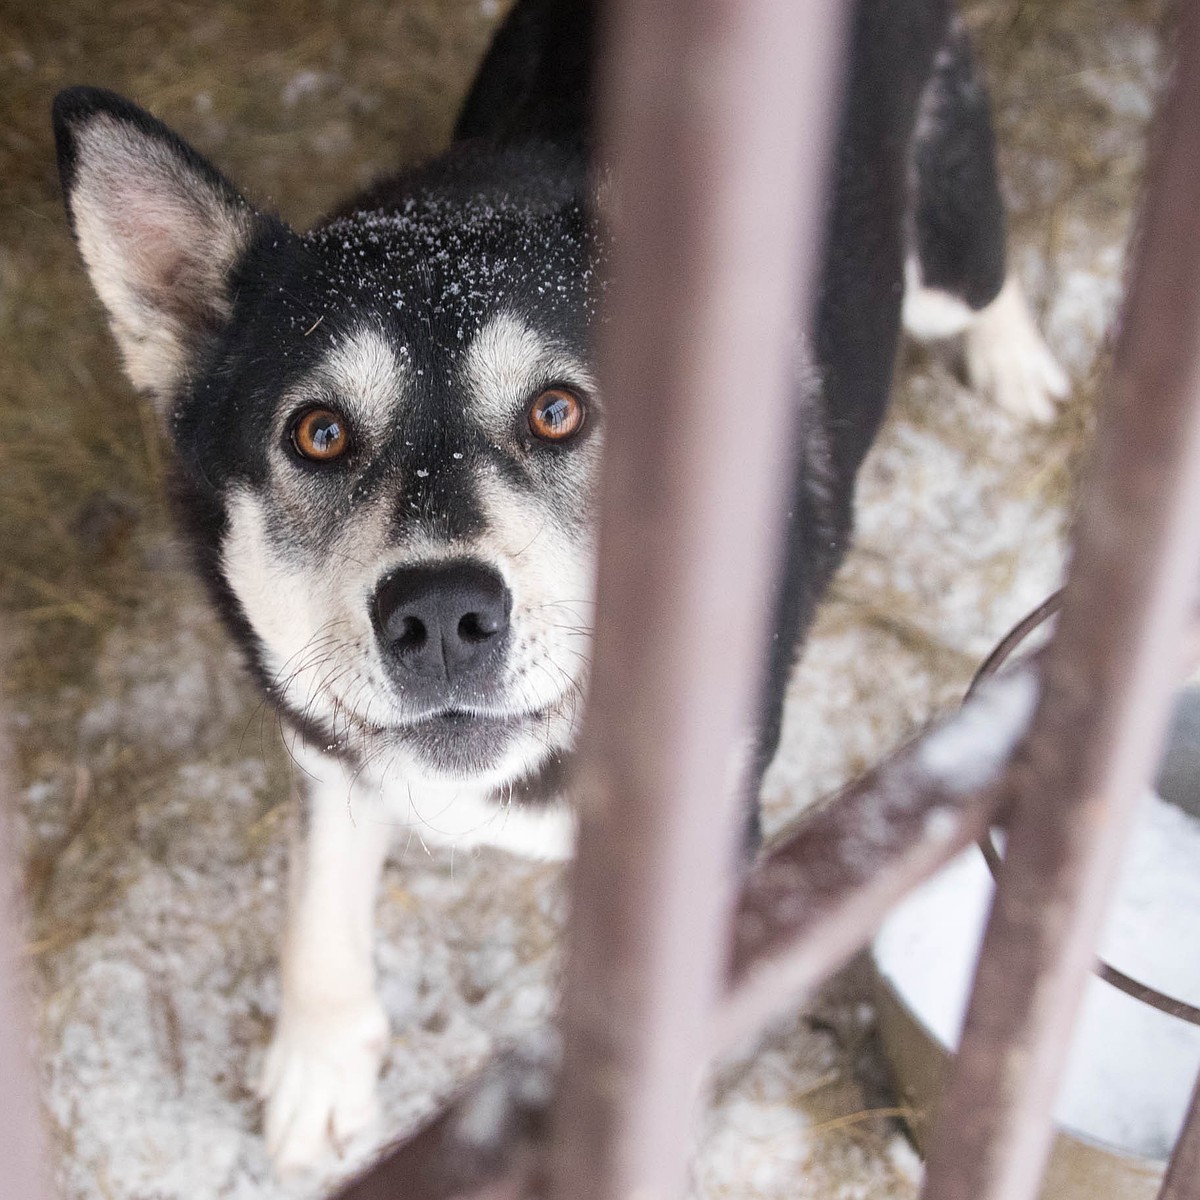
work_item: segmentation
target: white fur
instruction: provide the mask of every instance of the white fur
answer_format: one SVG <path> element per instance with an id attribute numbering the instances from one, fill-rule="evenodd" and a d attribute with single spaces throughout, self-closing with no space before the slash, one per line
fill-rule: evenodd
<path id="1" fill-rule="evenodd" d="M 326 776 L 311 785 L 306 844 L 294 847 L 287 934 L 284 942 L 280 1014 L 259 1087 L 265 1102 L 265 1131 L 268 1150 L 280 1171 L 308 1167 L 332 1147 L 370 1125 L 376 1114 L 375 1083 L 387 1042 L 388 1020 L 374 991 L 374 908 L 380 872 L 393 834 L 390 823 L 383 818 L 379 796 L 348 776 L 334 782 L 336 765 L 327 760 L 314 764 Z"/>
<path id="2" fill-rule="evenodd" d="M 978 312 L 955 296 L 923 285 L 918 263 L 911 255 L 905 265 L 906 285 L 901 319 L 907 332 L 921 341 L 935 340 L 961 334 L 968 379 L 973 387 L 1019 419 L 1040 422 L 1053 420 L 1056 410 L 1054 402 L 1067 396 L 1071 383 L 1040 335 L 1019 283 L 1011 274 L 994 300 Z"/>
<path id="3" fill-rule="evenodd" d="M 590 392 L 595 390 L 595 382 L 585 365 L 544 340 L 514 314 L 502 313 L 490 320 L 476 336 L 467 350 L 464 372 L 468 386 L 469 401 L 478 420 L 486 427 L 500 431 L 510 428 L 514 414 L 549 382 L 569 383 Z"/>
<path id="4" fill-rule="evenodd" d="M 1019 284 L 1011 275 L 994 301 L 980 312 L 965 334 L 964 353 L 968 376 L 974 387 L 993 398 L 1000 407 L 1020 418 L 1040 422 L 1052 421 L 1056 412 L 1055 401 L 1067 397 L 1071 382 L 1041 337 Z"/>
<path id="5" fill-rule="evenodd" d="M 317 378 L 331 387 L 359 435 L 371 440 L 383 437 L 394 420 L 406 373 L 391 343 L 380 331 L 367 324 L 344 336 L 338 336 L 318 371 Z"/>
<path id="6" fill-rule="evenodd" d="M 228 315 L 229 304 L 224 277 L 249 237 L 255 215 L 247 204 L 229 199 L 187 167 L 173 150 L 124 122 L 103 114 L 93 116 L 76 128 L 77 160 L 69 201 L 80 250 L 94 287 L 104 304 L 128 374 L 134 386 L 165 402 L 181 377 L 197 332 L 180 313 Z"/>
<path id="7" fill-rule="evenodd" d="M 306 779 L 308 817 L 306 838 L 293 846 L 289 910 L 282 958 L 280 1014 L 258 1088 L 265 1102 L 265 1130 L 268 1150 L 280 1171 L 308 1168 L 373 1123 L 377 1112 L 375 1085 L 387 1044 L 389 1023 L 375 990 L 373 957 L 374 909 L 381 870 L 390 845 L 397 837 L 467 848 L 486 844 L 541 859 L 561 859 L 571 854 L 574 820 L 564 805 L 526 810 L 515 804 L 499 806 L 487 799 L 485 790 L 462 785 L 416 786 L 400 779 L 382 780 L 298 742 L 291 750 Z"/>
<path id="8" fill-rule="evenodd" d="M 227 504 L 229 527 L 222 548 L 223 572 L 262 645 L 264 663 L 280 698 L 306 712 L 311 707 L 320 718 L 332 715 L 335 699 L 327 690 L 333 678 L 329 656 L 322 652 L 329 638 L 347 636 L 348 598 L 338 593 L 337 582 L 347 574 L 310 572 L 276 551 L 269 538 L 265 502 L 250 490 L 232 493 Z"/>
<path id="9" fill-rule="evenodd" d="M 963 333 L 977 316 L 976 312 L 962 300 L 948 292 L 923 286 L 919 263 L 910 255 L 905 264 L 905 287 L 902 312 L 903 326 L 908 333 L 919 340 L 928 341 L 951 337 Z"/>

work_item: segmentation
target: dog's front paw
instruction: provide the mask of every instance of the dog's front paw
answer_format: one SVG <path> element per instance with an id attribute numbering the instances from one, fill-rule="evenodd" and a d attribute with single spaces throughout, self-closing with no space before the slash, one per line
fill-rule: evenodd
<path id="1" fill-rule="evenodd" d="M 331 1152 L 339 1153 L 348 1140 L 371 1125 L 377 1117 L 376 1083 L 389 1033 L 387 1016 L 374 998 L 367 1002 L 299 1015 L 285 1012 L 267 1054 L 258 1092 L 265 1102 L 264 1127 L 267 1148 L 278 1172 L 285 1173 L 312 1167 Z"/>
<path id="2" fill-rule="evenodd" d="M 1047 422 L 1055 417 L 1056 403 L 1069 393 L 1069 380 L 1042 338 L 1019 285 L 1010 277 L 994 301 L 980 312 L 965 334 L 964 353 L 968 377 L 972 386 L 1020 419 Z"/>

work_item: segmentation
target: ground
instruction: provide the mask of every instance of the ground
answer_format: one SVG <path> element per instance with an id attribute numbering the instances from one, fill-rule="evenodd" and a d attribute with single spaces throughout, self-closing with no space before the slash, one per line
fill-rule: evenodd
<path id="1" fill-rule="evenodd" d="M 9 353 L 0 383 L 0 602 L 11 661 L 4 687 L 16 747 L 14 825 L 23 859 L 45 1107 L 63 1200 L 195 1200 L 317 1197 L 322 1180 L 273 1181 L 263 1152 L 251 1084 L 276 1008 L 275 955 L 281 918 L 290 767 L 274 728 L 190 578 L 161 501 L 164 449 L 150 413 L 130 393 L 70 242 L 58 196 L 47 110 L 56 89 L 75 82 L 105 84 L 138 99 L 196 143 L 254 196 L 300 225 L 390 165 L 437 149 L 503 4 L 425 0 L 188 5 L 178 0 L 119 0 L 99 8 L 79 0 L 12 0 L 0 36 L 0 334 Z M 1161 4 L 1147 0 L 997 0 L 967 6 L 992 82 L 1014 233 L 1012 257 L 1075 391 L 1051 427 L 1022 427 L 961 386 L 951 350 L 908 352 L 892 417 L 863 475 L 857 546 L 836 584 L 793 685 L 783 752 L 767 783 L 768 826 L 775 830 L 959 697 L 974 667 L 998 635 L 1060 579 L 1072 497 L 1094 415 L 1103 341 L 1119 290 L 1123 248 L 1160 70 Z M 408 1129 L 503 1042 L 549 1013 L 563 898 L 557 871 L 500 856 L 429 852 L 416 840 L 399 850 L 386 878 L 378 957 L 395 1033 L 383 1080 L 387 1131 Z M 719 1073 L 697 1151 L 697 1198 L 909 1200 L 920 1167 L 897 1126 L 879 1113 L 889 1105 L 860 965 Z"/>

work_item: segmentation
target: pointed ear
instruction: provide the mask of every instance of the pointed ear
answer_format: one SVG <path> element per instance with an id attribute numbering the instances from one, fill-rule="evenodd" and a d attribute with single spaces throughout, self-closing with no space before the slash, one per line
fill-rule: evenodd
<path id="1" fill-rule="evenodd" d="M 230 272 L 256 236 L 272 219 L 259 216 L 213 167 L 154 117 L 113 93 L 91 88 L 73 88 L 59 93 L 54 102 L 53 119 L 64 196 L 74 234 L 93 285 L 105 306 L 131 382 L 165 404 L 205 346 L 231 315 Z"/>

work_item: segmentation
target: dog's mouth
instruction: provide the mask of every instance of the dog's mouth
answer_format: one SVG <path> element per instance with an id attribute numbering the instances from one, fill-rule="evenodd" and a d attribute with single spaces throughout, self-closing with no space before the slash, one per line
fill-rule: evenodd
<path id="1" fill-rule="evenodd" d="M 392 749 L 435 778 L 494 784 L 511 769 L 526 773 L 539 760 L 567 747 L 554 744 L 571 736 L 574 710 L 570 695 L 562 695 L 535 708 L 510 710 L 462 705 L 452 700 L 440 707 L 383 721 L 368 721 L 349 704 L 338 703 L 338 714 L 353 734 L 360 750 L 368 759 Z M 563 717 L 572 715 L 564 729 Z"/>
<path id="2" fill-rule="evenodd" d="M 466 778 L 488 772 L 496 768 L 517 739 L 530 733 L 546 720 L 546 710 L 515 713 L 495 713 L 448 707 L 414 721 L 392 727 L 388 732 L 430 768 L 440 773 Z"/>
<path id="3" fill-rule="evenodd" d="M 545 718 L 545 711 L 528 712 L 512 714 L 481 712 L 465 709 L 449 707 L 401 727 L 406 732 L 430 730 L 441 731 L 455 735 L 469 735 L 478 730 L 503 729 L 509 728 L 518 729 Z"/>

